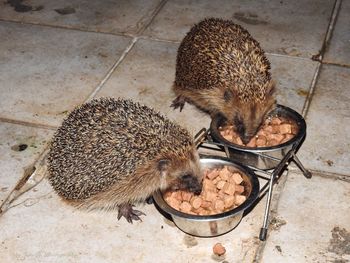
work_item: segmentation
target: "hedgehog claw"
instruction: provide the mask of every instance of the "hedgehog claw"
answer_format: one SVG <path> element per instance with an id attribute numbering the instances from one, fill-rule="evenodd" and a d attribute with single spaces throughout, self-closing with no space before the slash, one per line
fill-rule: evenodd
<path id="1" fill-rule="evenodd" d="M 178 107 L 180 111 L 181 112 L 183 108 L 185 103 L 185 99 L 181 96 L 179 96 L 175 99 L 174 99 L 170 107 L 173 107 L 175 111 Z"/>
<path id="2" fill-rule="evenodd" d="M 132 209 L 133 205 L 129 204 L 122 204 L 124 205 L 120 205 L 118 211 L 118 215 L 117 217 L 119 221 L 122 216 L 123 216 L 126 218 L 127 222 L 132 224 L 134 219 L 135 222 L 136 221 L 142 221 L 140 217 L 141 215 L 145 215 L 146 214 L 141 211 Z"/>

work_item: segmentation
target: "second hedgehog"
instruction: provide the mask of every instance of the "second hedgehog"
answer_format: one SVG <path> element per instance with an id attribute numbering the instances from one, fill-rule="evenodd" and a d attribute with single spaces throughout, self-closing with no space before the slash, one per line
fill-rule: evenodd
<path id="1" fill-rule="evenodd" d="M 240 26 L 228 20 L 212 18 L 203 21 L 194 26 L 185 37 L 178 49 L 175 81 L 173 89 L 177 97 L 173 102 L 172 106 L 181 110 L 186 102 L 193 104 L 213 117 L 218 113 L 224 116 L 227 120 L 235 125 L 236 129 L 242 139 L 246 144 L 254 136 L 267 115 L 275 107 L 274 86 L 269 71 L 270 65 L 258 42 L 252 38 L 248 32 Z"/>
<path id="2" fill-rule="evenodd" d="M 65 200 L 77 207 L 87 209 L 100 209 L 109 210 L 118 208 L 118 220 L 122 215 L 130 222 L 137 220 L 143 213 L 132 208 L 133 203 L 143 201 L 159 189 L 163 190 L 167 188 L 180 189 L 186 188 L 194 192 L 201 192 L 201 176 L 198 153 L 190 135 L 186 130 L 175 124 L 150 108 L 128 100 L 103 98 L 98 100 L 94 100 L 77 108 L 65 119 L 53 138 L 48 159 L 49 180 L 55 191 Z"/>

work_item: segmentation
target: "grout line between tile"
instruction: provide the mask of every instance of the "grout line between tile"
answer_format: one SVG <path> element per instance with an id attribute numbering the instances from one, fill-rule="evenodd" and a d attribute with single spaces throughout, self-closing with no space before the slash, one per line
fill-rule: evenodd
<path id="1" fill-rule="evenodd" d="M 73 27 L 64 26 L 60 25 L 54 25 L 39 23 L 35 23 L 23 21 L 6 20 L 0 18 L 0 22 L 12 23 L 16 24 L 32 26 L 45 27 L 57 29 L 68 30 L 76 31 L 80 32 L 93 33 L 109 35 L 116 36 L 120 36 L 132 38 L 136 36 L 136 34 L 129 33 L 111 32 L 96 31 L 87 29 L 81 29 Z"/>
<path id="2" fill-rule="evenodd" d="M 85 101 L 85 102 L 89 101 L 94 98 L 95 95 L 99 92 L 102 87 L 110 77 L 113 73 L 114 71 L 120 64 L 127 55 L 132 48 L 134 46 L 138 39 L 138 37 L 134 37 L 129 45 L 124 51 L 120 57 L 111 68 L 106 75 L 95 89 L 88 97 Z"/>
<path id="3" fill-rule="evenodd" d="M 14 124 L 30 127 L 38 128 L 42 129 L 55 130 L 58 128 L 55 126 L 48 125 L 42 124 L 40 124 L 28 122 L 22 121 L 11 119 L 0 117 L 0 122 L 2 122 Z"/>
<path id="4" fill-rule="evenodd" d="M 160 42 L 171 43 L 179 44 L 182 42 L 180 41 L 175 40 L 171 40 L 161 39 L 145 35 L 142 35 L 138 38 L 142 39 L 154 41 Z"/>
<path id="5" fill-rule="evenodd" d="M 136 34 L 139 36 L 139 35 L 143 33 L 152 22 L 157 15 L 163 7 L 167 2 L 169 0 L 162 0 L 152 13 L 148 22 L 147 22 L 138 30 Z M 142 18 L 141 19 L 142 21 Z"/>
<path id="6" fill-rule="evenodd" d="M 306 116 L 308 112 L 310 106 L 311 100 L 313 96 L 315 88 L 318 78 L 322 63 L 318 62 L 314 75 L 312 81 L 310 85 L 309 91 L 304 104 L 303 107 L 302 111 L 302 115 L 306 120 Z"/>
<path id="7" fill-rule="evenodd" d="M 343 64 L 331 62 L 323 62 L 325 61 L 321 62 L 325 65 L 338 66 L 336 67 L 350 68 L 350 64 Z"/>
<path id="8" fill-rule="evenodd" d="M 314 55 L 314 59 L 319 61 L 322 62 L 324 57 L 324 55 L 329 45 L 329 42 L 333 33 L 334 29 L 340 9 L 342 0 L 336 0 L 333 7 L 332 12 L 331 18 L 327 28 L 326 34 L 321 48 L 319 52 L 320 53 L 315 56 Z"/>
<path id="9" fill-rule="evenodd" d="M 314 56 L 313 58 L 314 60 L 319 62 L 316 69 L 307 97 L 303 106 L 302 115 L 305 119 L 306 118 L 314 93 L 316 84 L 322 67 L 324 54 L 329 44 L 329 42 L 331 38 L 337 18 L 339 13 L 342 0 L 336 0 L 333 7 L 332 12 L 331 18 L 327 28 L 326 34 L 320 51 L 319 50 L 319 54 Z"/>
<path id="10" fill-rule="evenodd" d="M 335 173 L 326 171 L 311 169 L 310 169 L 306 167 L 306 169 L 312 173 L 312 175 L 325 177 L 332 178 L 341 179 L 341 180 L 345 178 L 350 182 L 350 174 L 339 173 Z M 301 173 L 301 171 L 297 166 L 296 164 L 292 163 L 289 166 L 289 171 L 293 172 L 294 173 Z"/>
<path id="11" fill-rule="evenodd" d="M 325 178 L 330 178 L 345 181 L 350 183 L 350 175 L 334 173 L 324 171 L 316 170 L 309 170 L 312 174 L 313 176 L 317 176 Z M 298 170 L 297 172 L 299 172 Z"/>
<path id="12" fill-rule="evenodd" d="M 284 58 L 288 58 L 301 60 L 305 60 L 310 61 L 310 58 L 308 57 L 301 57 L 288 55 L 284 54 L 280 54 L 276 53 L 265 52 L 266 55 L 270 55 Z"/>
<path id="13" fill-rule="evenodd" d="M 329 42 L 331 39 L 337 19 L 339 15 L 340 10 L 342 2 L 342 0 L 336 0 L 335 4 L 333 9 L 332 16 L 327 32 L 325 41 L 326 49 L 329 45 Z M 323 61 L 323 56 L 322 59 Z"/>

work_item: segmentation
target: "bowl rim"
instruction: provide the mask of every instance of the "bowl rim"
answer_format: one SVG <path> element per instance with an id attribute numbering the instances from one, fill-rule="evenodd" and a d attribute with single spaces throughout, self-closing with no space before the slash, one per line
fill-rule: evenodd
<path id="1" fill-rule="evenodd" d="M 285 148 L 301 140 L 305 137 L 306 133 L 306 124 L 305 120 L 299 113 L 292 109 L 286 106 L 279 104 L 277 104 L 275 109 L 269 113 L 269 116 L 273 116 L 281 112 L 287 112 L 297 124 L 299 129 L 297 134 L 292 138 L 288 141 L 284 142 L 284 143 L 273 146 L 261 147 L 253 147 L 241 146 L 237 144 L 231 142 L 225 139 L 218 131 L 218 122 L 224 118 L 219 115 L 215 115 L 210 124 L 210 132 L 212 136 L 216 141 L 221 142 L 228 146 L 228 147 L 239 151 L 256 153 L 274 151 L 280 149 Z"/>
<path id="2" fill-rule="evenodd" d="M 249 196 L 243 203 L 235 208 L 219 214 L 209 215 L 195 215 L 184 213 L 171 207 L 164 199 L 160 190 L 157 191 L 152 195 L 156 205 L 163 211 L 172 216 L 183 218 L 190 221 L 213 221 L 219 219 L 224 219 L 242 213 L 254 203 L 258 197 L 260 189 L 260 184 L 257 175 L 248 167 L 240 163 L 224 157 L 218 156 L 208 155 L 204 155 L 200 157 L 201 162 L 203 160 L 215 161 L 219 164 L 224 164 L 233 166 L 239 170 L 247 176 L 250 180 L 252 187 L 251 192 Z"/>

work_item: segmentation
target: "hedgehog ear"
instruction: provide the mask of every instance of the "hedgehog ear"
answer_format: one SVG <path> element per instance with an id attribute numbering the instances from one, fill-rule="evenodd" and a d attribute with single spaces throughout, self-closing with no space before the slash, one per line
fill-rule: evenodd
<path id="1" fill-rule="evenodd" d="M 265 95 L 268 97 L 272 96 L 274 94 L 275 90 L 275 88 L 276 84 L 274 80 L 271 80 L 269 83 L 267 88 L 266 91 Z"/>
<path id="2" fill-rule="evenodd" d="M 160 172 L 163 173 L 168 169 L 170 162 L 170 160 L 168 159 L 161 159 L 158 161 L 158 165 L 157 167 Z"/>
<path id="3" fill-rule="evenodd" d="M 168 178 L 168 168 L 170 164 L 170 160 L 168 159 L 159 159 L 156 165 L 159 172 L 160 180 L 160 189 L 165 189 L 169 187 Z"/>
<path id="4" fill-rule="evenodd" d="M 233 96 L 233 92 L 229 89 L 225 89 L 224 94 L 224 100 L 227 102 L 231 100 Z"/>

